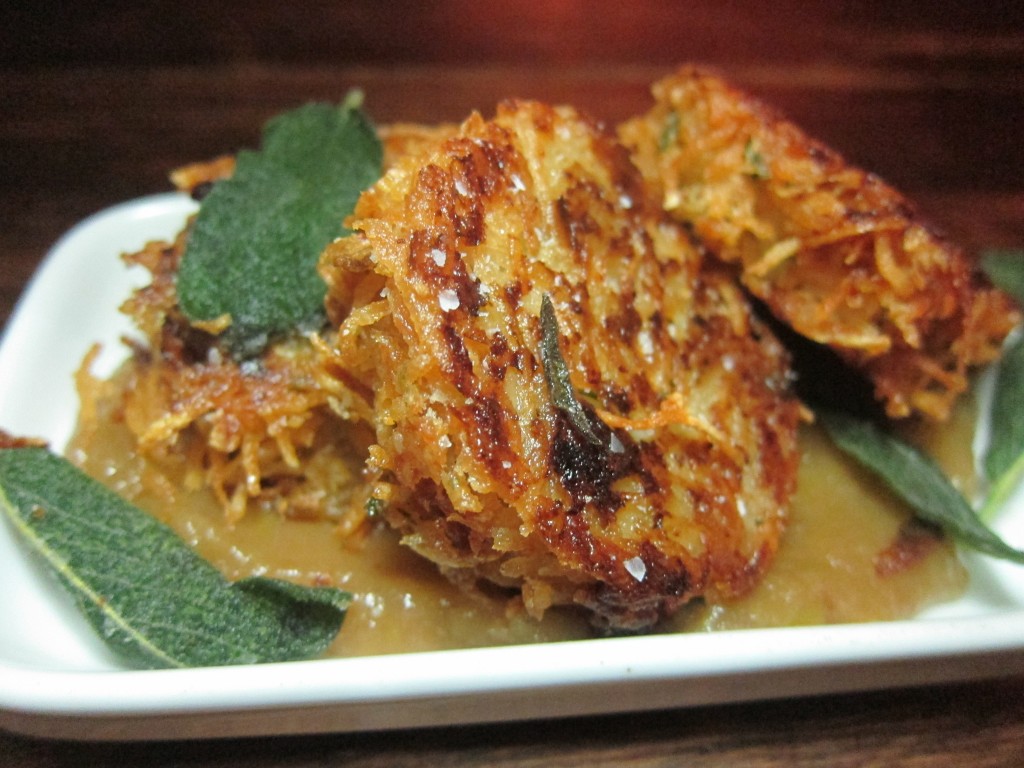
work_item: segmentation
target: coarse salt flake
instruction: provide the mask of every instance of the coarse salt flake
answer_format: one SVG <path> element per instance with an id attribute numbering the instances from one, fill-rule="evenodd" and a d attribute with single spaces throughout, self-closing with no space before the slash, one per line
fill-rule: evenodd
<path id="1" fill-rule="evenodd" d="M 637 556 L 625 561 L 624 565 L 628 573 L 639 582 L 643 582 L 646 575 L 646 565 L 642 558 Z"/>
<path id="2" fill-rule="evenodd" d="M 451 289 L 442 289 L 438 295 L 439 305 L 443 311 L 448 312 L 458 309 L 460 305 L 460 301 L 457 292 Z"/>
<path id="3" fill-rule="evenodd" d="M 654 355 L 654 344 L 649 331 L 645 330 L 639 332 L 637 338 L 641 352 L 645 357 L 650 358 Z"/>
<path id="4" fill-rule="evenodd" d="M 438 444 L 441 448 L 446 449 L 452 447 L 452 442 L 449 436 L 443 434 L 438 440 Z"/>
<path id="5" fill-rule="evenodd" d="M 446 260 L 446 252 L 436 247 L 429 252 L 429 256 L 438 267 L 444 267 Z"/>

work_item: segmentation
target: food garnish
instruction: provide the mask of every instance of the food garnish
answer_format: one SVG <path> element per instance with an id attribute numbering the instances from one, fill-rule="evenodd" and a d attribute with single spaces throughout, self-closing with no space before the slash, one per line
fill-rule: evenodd
<path id="1" fill-rule="evenodd" d="M 927 455 L 872 423 L 842 413 L 819 410 L 817 415 L 833 440 L 841 449 L 877 474 L 889 488 L 912 507 L 921 519 L 939 526 L 959 542 L 984 554 L 1024 565 L 1024 552 L 1011 547 L 987 527 L 968 502 Z"/>
<path id="2" fill-rule="evenodd" d="M 540 319 L 541 323 L 542 337 L 540 351 L 545 375 L 554 405 L 565 414 L 580 433 L 592 444 L 603 445 L 602 441 L 594 429 L 590 417 L 581 404 L 571 383 L 567 367 L 559 347 L 559 331 L 557 318 L 549 295 L 545 293 L 542 298 Z"/>
<path id="3" fill-rule="evenodd" d="M 1019 482 L 1024 470 L 1024 391 L 1024 340 L 1017 338 L 1006 350 L 997 370 L 990 421 L 990 438 L 983 465 L 990 488 L 989 493 L 981 512 L 983 519 L 990 519 L 997 509 L 1002 507 Z"/>
<path id="4" fill-rule="evenodd" d="M 980 267 L 998 287 L 1015 298 L 1019 304 L 1024 305 L 1024 250 L 1014 249 L 990 249 L 982 253 L 980 257 Z"/>
<path id="5" fill-rule="evenodd" d="M 309 104 L 275 118 L 266 125 L 260 151 L 240 151 L 232 176 L 216 183 L 202 201 L 178 274 L 177 289 L 181 308 L 194 325 L 203 324 L 219 332 L 226 347 L 238 359 L 254 358 L 274 339 L 300 330 L 315 331 L 323 325 L 325 286 L 314 268 L 321 252 L 330 241 L 346 233 L 343 223 L 361 192 L 381 175 L 382 150 L 379 138 L 360 108 L 361 97 L 354 95 L 339 106 L 320 103 Z"/>
<path id="6" fill-rule="evenodd" d="M 154 668 L 250 664 L 304 659 L 319 656 L 337 635 L 352 596 L 331 587 L 307 587 L 279 580 L 256 577 L 230 583 L 172 530 L 43 447 L 0 447 L 0 508 L 29 548 L 39 555 L 73 596 L 77 606 L 109 647 L 126 660 L 138 666 Z"/>
<path id="7" fill-rule="evenodd" d="M 980 513 L 983 519 L 990 519 L 1004 504 L 1024 474 L 1024 337 L 1019 333 L 1008 342 L 997 368 L 989 423 L 990 433 L 983 464 L 986 478 L 990 484 L 988 496 Z M 1024 306 L 1024 251 L 1001 250 L 983 253 L 981 259 L 982 268 L 994 283 Z"/>

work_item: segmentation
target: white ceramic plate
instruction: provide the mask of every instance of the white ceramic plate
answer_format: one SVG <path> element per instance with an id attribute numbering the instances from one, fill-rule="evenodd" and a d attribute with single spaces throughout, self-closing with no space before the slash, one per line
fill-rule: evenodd
<path id="1" fill-rule="evenodd" d="M 126 671 L 107 653 L 59 587 L 16 543 L 9 525 L 0 524 L 0 727 L 31 734 L 90 739 L 182 738 L 382 729 L 652 709 L 950 681 L 1024 672 L 1024 568 L 965 555 L 973 579 L 966 597 L 911 621 L 870 624 L 609 639 L 527 646 L 225 668 L 154 671 Z M 116 309 L 133 284 L 146 279 L 124 268 L 119 253 L 139 248 L 147 239 L 172 237 L 195 206 L 181 195 L 161 195 L 117 206 L 83 222 L 57 243 L 19 304 L 0 346 L 0 427 L 15 434 L 40 436 L 61 447 L 70 435 L 78 406 L 71 377 L 91 343 L 106 345 L 98 369 L 109 372 L 122 356 L 117 339 L 131 328 Z M 1024 495 L 1019 494 L 995 526 L 1010 541 L 1024 544 Z"/>

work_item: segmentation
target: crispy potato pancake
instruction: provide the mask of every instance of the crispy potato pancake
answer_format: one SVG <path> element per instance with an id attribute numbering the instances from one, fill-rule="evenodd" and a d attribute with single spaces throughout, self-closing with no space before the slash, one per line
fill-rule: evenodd
<path id="1" fill-rule="evenodd" d="M 358 475 L 368 441 L 355 426 L 339 421 L 327 405 L 327 394 L 319 385 L 320 372 L 316 350 L 304 338 L 277 343 L 259 361 L 241 365 L 217 350 L 214 336 L 190 325 L 178 308 L 174 280 L 187 236 L 187 228 L 173 243 L 153 242 L 125 259 L 152 272 L 152 282 L 134 293 L 122 307 L 146 338 L 130 342 L 133 353 L 118 380 L 121 401 L 116 413 L 136 438 L 137 451 L 152 462 L 152 477 L 182 477 L 187 488 L 210 487 L 231 521 L 238 520 L 253 506 L 295 518 L 332 518 L 348 528 L 359 524 L 366 495 Z M 83 374 L 79 386 L 85 414 L 93 388 Z M 159 482 L 161 492 L 174 496 L 174 482 Z"/>
<path id="2" fill-rule="evenodd" d="M 329 285 L 328 309 L 339 328 L 333 345 L 323 344 L 324 365 L 335 381 L 330 400 L 339 414 L 371 424 L 377 437 L 368 462 L 376 480 L 374 495 L 407 544 L 461 582 L 497 584 L 518 591 L 529 613 L 540 615 L 552 604 L 576 604 L 591 611 L 596 625 L 615 631 L 643 630 L 696 596 L 725 599 L 748 589 L 773 559 L 795 482 L 799 407 L 790 394 L 786 352 L 755 318 L 733 278 L 704 258 L 681 227 L 671 221 L 616 139 L 570 108 L 508 101 L 490 122 L 473 114 L 455 135 L 399 161 L 360 200 L 349 225 L 357 232 L 326 249 L 320 267 Z"/>
<path id="3" fill-rule="evenodd" d="M 367 491 L 359 475 L 367 442 L 362 428 L 339 420 L 328 406 L 316 351 L 307 339 L 295 338 L 274 345 L 257 361 L 240 364 L 218 350 L 214 328 L 192 326 L 179 309 L 175 281 L 189 233 L 187 226 L 172 243 L 153 242 L 125 259 L 150 271 L 151 283 L 135 292 L 122 306 L 144 338 L 133 345 L 134 354 L 121 381 L 122 403 L 118 413 L 136 437 L 139 452 L 173 475 L 183 470 L 187 485 L 211 487 L 231 521 L 241 518 L 252 506 L 296 518 L 328 518 L 337 521 L 343 531 L 355 530 L 363 520 Z M 400 124 L 380 128 L 385 168 L 454 132 L 456 126 Z M 176 169 L 170 176 L 177 189 L 200 199 L 214 183 L 233 174 L 234 156 L 226 156 Z M 173 483 L 162 483 L 170 495 Z"/>
<path id="4" fill-rule="evenodd" d="M 665 209 L 686 225 L 721 259 L 739 266 L 742 284 L 784 324 L 815 342 L 830 346 L 847 362 L 865 373 L 891 418 L 917 414 L 944 420 L 954 399 L 966 389 L 968 369 L 996 358 L 1004 338 L 1020 319 L 1010 300 L 976 275 L 971 261 L 920 218 L 906 198 L 876 177 L 855 167 L 762 103 L 707 72 L 689 66 L 653 85 L 654 105 L 647 114 L 620 125 L 619 134 L 647 178 L 660 187 Z"/>

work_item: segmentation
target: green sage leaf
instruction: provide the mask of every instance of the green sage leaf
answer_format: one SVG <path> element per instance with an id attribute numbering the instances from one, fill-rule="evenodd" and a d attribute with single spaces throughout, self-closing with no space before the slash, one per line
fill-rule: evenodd
<path id="1" fill-rule="evenodd" d="M 1015 341 L 1006 348 L 997 368 L 990 419 L 990 439 L 983 460 L 984 469 L 991 486 L 981 516 L 986 519 L 1005 503 L 1024 475 L 1024 336 Z"/>
<path id="2" fill-rule="evenodd" d="M 1024 305 L 1024 250 L 1014 249 L 992 249 L 982 253 L 980 260 L 981 268 L 996 286 L 1012 296 L 1019 304 Z"/>
<path id="3" fill-rule="evenodd" d="M 180 306 L 191 322 L 213 322 L 228 315 L 230 323 L 222 338 L 228 350 L 238 359 L 255 357 L 275 338 L 298 331 L 318 329 L 326 318 L 323 303 L 327 287 L 315 269 L 324 246 L 347 232 L 342 222 L 352 211 L 361 192 L 381 176 L 382 148 L 374 129 L 358 107 L 358 99 L 349 99 L 340 107 L 323 103 L 309 104 L 275 118 L 265 128 L 260 151 L 240 151 L 233 176 L 215 184 L 200 206 L 176 279 Z"/>
<path id="4" fill-rule="evenodd" d="M 594 429 L 589 416 L 577 398 L 569 375 L 569 371 L 560 350 L 559 341 L 560 333 L 558 323 L 550 297 L 545 293 L 542 297 L 540 320 L 542 333 L 540 353 L 546 379 L 553 404 L 566 415 L 579 432 L 590 442 L 595 445 L 603 445 L 602 441 Z"/>
<path id="5" fill-rule="evenodd" d="M 819 411 L 816 415 L 837 446 L 873 472 L 899 497 L 909 505 L 921 519 L 938 525 L 956 540 L 985 554 L 1024 565 L 1024 552 L 1010 546 L 990 530 L 932 459 L 914 447 L 883 431 L 873 423 L 835 412 Z"/>
<path id="6" fill-rule="evenodd" d="M 990 440 L 983 459 L 984 470 L 991 486 L 981 514 L 984 520 L 990 518 L 1008 499 L 1024 475 L 1024 339 L 1019 337 L 1007 346 L 997 368 L 990 420 Z M 1018 303 L 1024 305 L 1024 250 L 988 250 L 981 255 L 981 267 L 995 285 L 1015 298 Z"/>
<path id="7" fill-rule="evenodd" d="M 750 177 L 763 180 L 771 178 L 771 171 L 764 156 L 760 150 L 757 141 L 753 137 L 749 138 L 744 147 L 744 160 L 748 169 L 747 173 Z"/>
<path id="8" fill-rule="evenodd" d="M 673 111 L 668 114 L 659 137 L 659 151 L 663 153 L 675 144 L 678 138 L 680 130 L 680 117 L 677 112 Z"/>
<path id="9" fill-rule="evenodd" d="M 309 588 L 272 579 L 253 578 L 231 583 L 190 548 L 172 530 L 44 448 L 20 447 L 0 450 L 0 508 L 24 540 L 49 565 L 101 637 L 125 660 L 144 667 L 214 666 L 295 660 L 319 656 L 335 638 L 352 596 L 334 588 Z"/>

